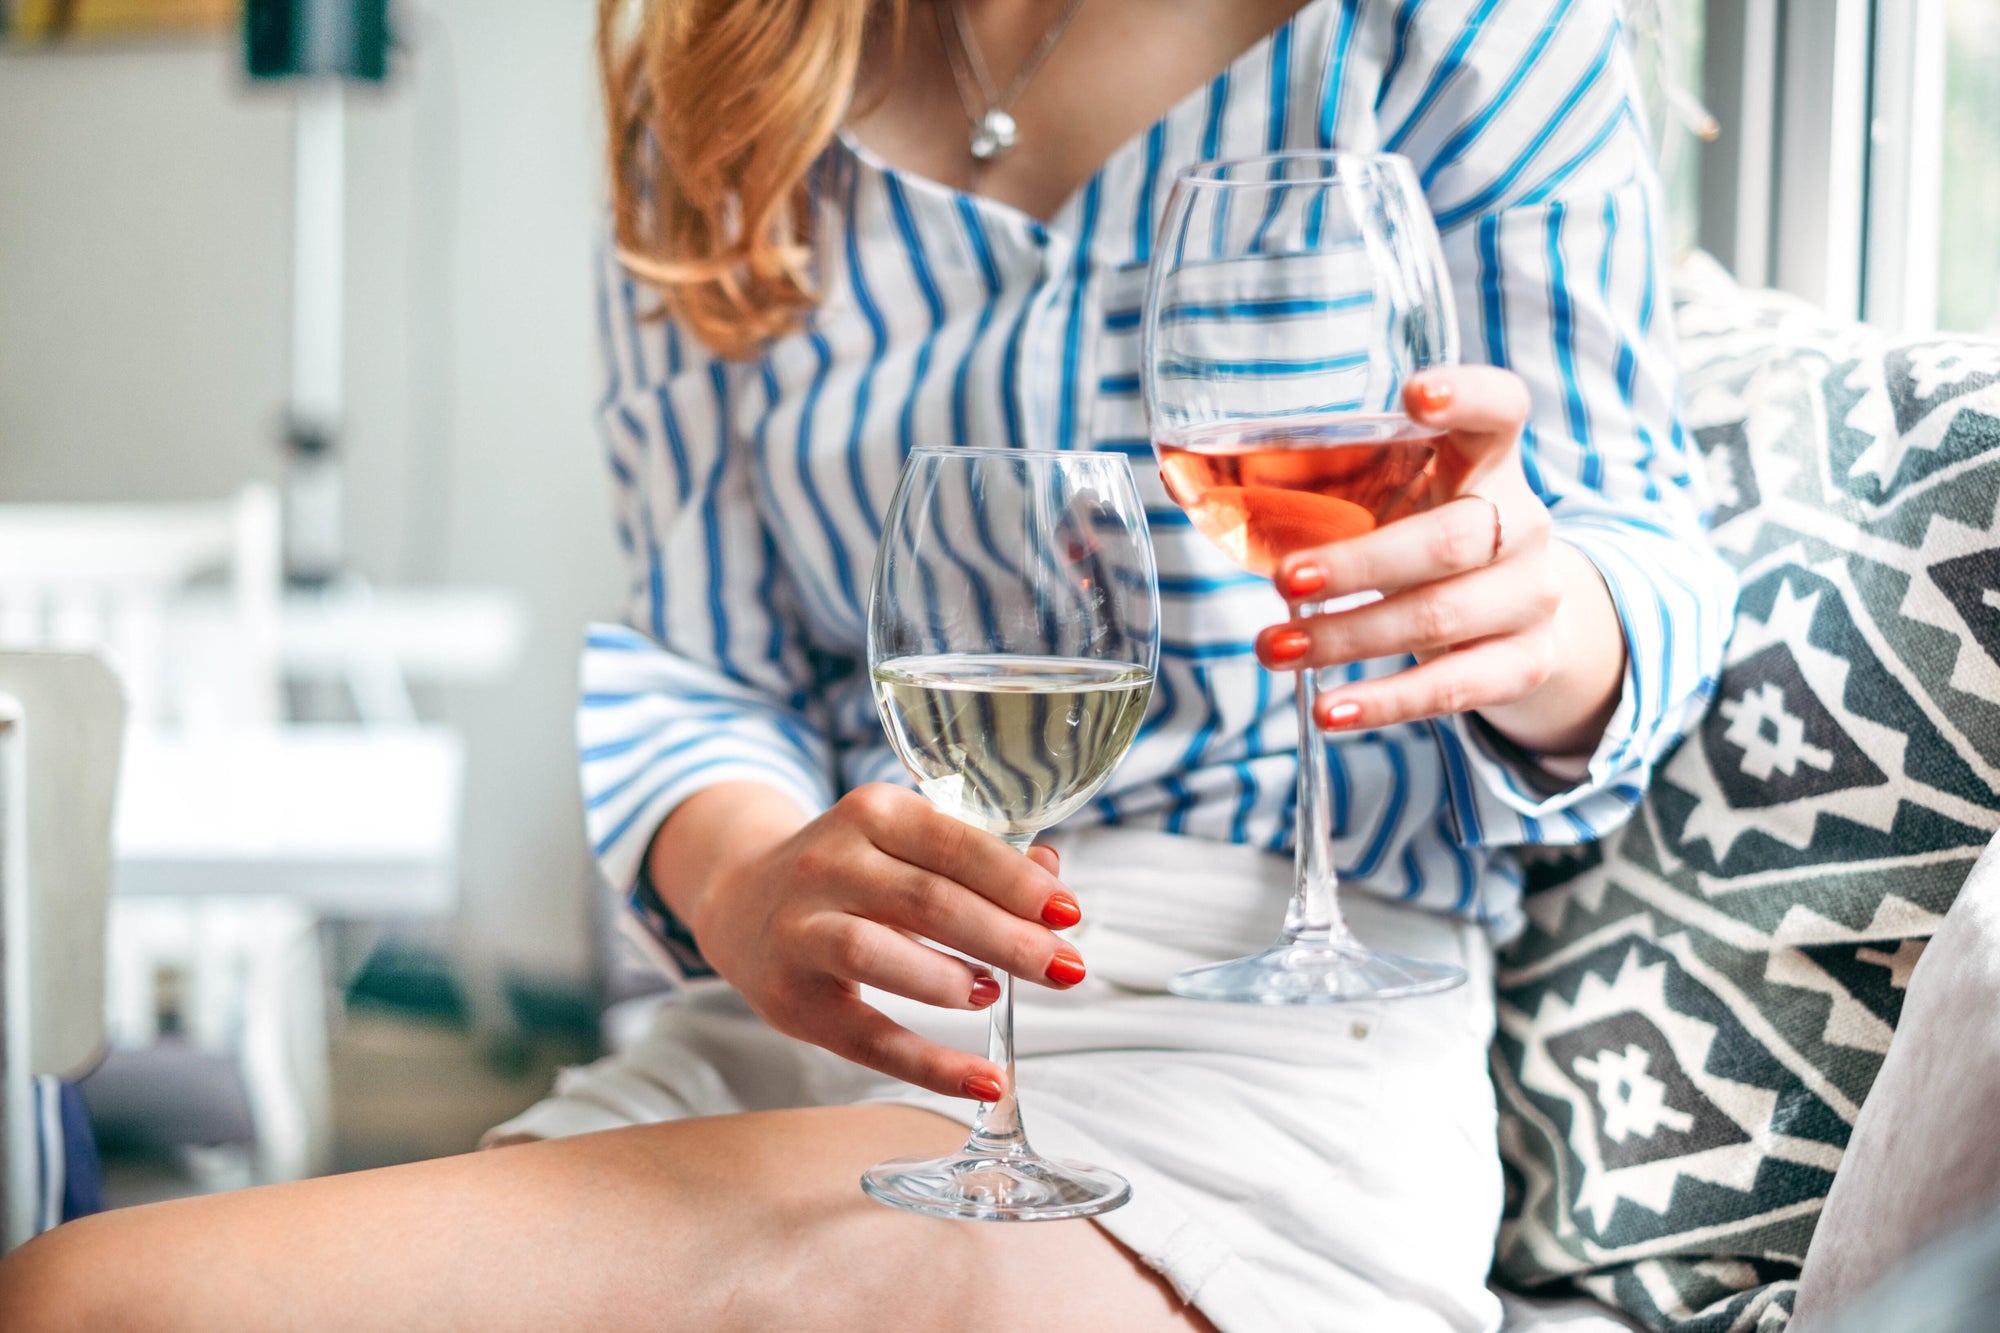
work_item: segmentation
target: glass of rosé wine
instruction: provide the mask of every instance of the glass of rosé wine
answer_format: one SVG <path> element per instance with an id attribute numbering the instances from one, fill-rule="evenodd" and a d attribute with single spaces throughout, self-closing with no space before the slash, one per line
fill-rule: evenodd
<path id="1" fill-rule="evenodd" d="M 1164 483 L 1197 529 L 1241 567 L 1268 578 L 1287 555 L 1365 534 L 1434 503 L 1437 433 L 1412 421 L 1403 411 L 1403 387 L 1418 372 L 1457 361 L 1459 332 L 1437 229 L 1409 160 L 1396 155 L 1305 152 L 1199 164 L 1181 172 L 1172 188 L 1150 263 L 1143 324 L 1142 383 L 1151 432 Z M 1329 773 L 1323 735 L 1311 719 L 1319 672 L 1297 672 L 1298 755 L 1295 886 L 1282 935 L 1263 953 L 1183 971 L 1170 983 L 1174 993 L 1195 998 L 1274 1004 L 1338 1002 L 1426 994 L 1462 983 L 1466 974 L 1453 965 L 1378 952 L 1353 936 L 1340 915 L 1330 835 Z M 1298 607 L 1301 618 L 1375 600 L 1370 594 Z"/>

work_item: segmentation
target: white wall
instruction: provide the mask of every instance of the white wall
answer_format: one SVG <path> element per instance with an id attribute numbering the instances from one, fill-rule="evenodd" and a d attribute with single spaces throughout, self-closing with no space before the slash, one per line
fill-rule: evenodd
<path id="1" fill-rule="evenodd" d="M 613 609 L 619 584 L 593 409 L 597 379 L 589 274 L 602 189 L 589 5 L 542 0 L 425 0 L 406 9 L 408 53 L 389 87 L 352 94 L 348 127 L 347 363 L 348 535 L 356 565 L 379 581 L 455 581 L 512 587 L 531 615 L 528 652 L 510 681 L 450 691 L 440 705 L 469 737 L 464 927 L 480 961 L 575 976 L 587 966 L 587 873 L 575 789 L 569 719 L 580 622 Z M 56 53 L 0 54 L 0 500 L 214 496 L 278 471 L 276 435 L 286 381 L 291 106 L 283 89 L 247 85 L 232 36 L 205 41 Z"/>

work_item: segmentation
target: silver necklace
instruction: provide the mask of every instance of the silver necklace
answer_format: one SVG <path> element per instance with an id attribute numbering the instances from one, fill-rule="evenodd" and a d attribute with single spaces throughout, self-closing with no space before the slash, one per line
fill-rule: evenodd
<path id="1" fill-rule="evenodd" d="M 1006 88 L 996 93 L 962 0 L 944 0 L 936 6 L 940 37 L 951 66 L 954 82 L 971 127 L 969 149 L 973 157 L 983 162 L 997 158 L 1014 145 L 1018 136 L 1018 125 L 1008 110 L 1052 51 L 1083 5 L 1083 0 L 1069 0 L 1062 14 L 1052 23 Z M 950 10 L 951 28 L 945 26 L 944 9 Z"/>

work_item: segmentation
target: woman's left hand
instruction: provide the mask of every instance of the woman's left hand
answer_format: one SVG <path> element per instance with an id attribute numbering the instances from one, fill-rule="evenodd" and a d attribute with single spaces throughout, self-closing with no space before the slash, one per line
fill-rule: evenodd
<path id="1" fill-rule="evenodd" d="M 1438 429 L 1434 507 L 1367 534 L 1289 556 L 1275 571 L 1276 586 L 1294 606 L 1376 590 L 1383 599 L 1351 609 L 1308 616 L 1266 629 L 1258 638 L 1259 657 L 1269 668 L 1294 670 L 1414 654 L 1419 664 L 1387 677 L 1345 684 L 1320 695 L 1314 716 L 1323 729 L 1358 730 L 1473 710 L 1525 748 L 1551 756 L 1589 752 L 1615 707 L 1624 669 L 1624 638 L 1602 579 L 1582 553 L 1553 539 L 1550 513 L 1526 480 L 1519 441 L 1529 408 L 1528 391 L 1517 375 L 1495 367 L 1466 365 L 1425 372 L 1406 385 L 1404 405 L 1412 420 Z"/>

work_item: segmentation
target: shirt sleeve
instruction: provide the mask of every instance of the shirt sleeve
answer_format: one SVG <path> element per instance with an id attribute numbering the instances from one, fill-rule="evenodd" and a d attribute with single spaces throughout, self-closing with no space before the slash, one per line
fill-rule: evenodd
<path id="1" fill-rule="evenodd" d="M 1525 379 L 1533 401 L 1522 449 L 1527 476 L 1553 515 L 1556 536 L 1585 553 L 1603 578 L 1625 632 L 1629 659 L 1616 712 L 1595 752 L 1560 779 L 1468 715 L 1435 722 L 1455 822 L 1465 844 L 1577 843 L 1604 835 L 1630 816 L 1657 762 L 1702 715 L 1712 695 L 1735 602 L 1735 578 L 1704 536 L 1709 505 L 1701 472 L 1678 420 L 1675 352 L 1663 276 L 1661 196 L 1628 52 L 1613 0 L 1437 0 L 1399 8 L 1379 108 L 1385 148 L 1411 157 L 1437 218 L 1455 287 L 1465 358 L 1511 368 Z"/>
<path id="2" fill-rule="evenodd" d="M 706 787 L 732 780 L 762 781 L 816 814 L 831 802 L 829 745 L 811 713 L 813 669 L 798 622 L 796 598 L 755 502 L 747 449 L 734 439 L 732 368 L 666 322 L 640 318 L 641 298 L 607 248 L 599 270 L 600 328 L 609 382 L 600 415 L 614 484 L 617 533 L 631 576 L 624 623 L 590 626 L 583 655 L 577 728 L 587 833 L 602 874 L 645 930 L 637 942 L 671 975 L 684 980 L 708 971 L 686 930 L 672 919 L 643 865 L 653 833 L 679 804 Z"/>

